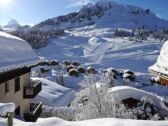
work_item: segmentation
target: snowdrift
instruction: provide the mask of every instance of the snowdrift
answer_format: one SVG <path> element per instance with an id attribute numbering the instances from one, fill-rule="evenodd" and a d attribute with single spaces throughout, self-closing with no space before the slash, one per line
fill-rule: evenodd
<path id="1" fill-rule="evenodd" d="M 40 119 L 35 123 L 25 123 L 18 120 L 14 120 L 14 126 L 103 126 L 101 125 L 106 126 L 168 126 L 168 121 L 160 121 L 138 120 L 122 119 L 113 118 L 99 119 L 95 119 L 83 121 L 76 121 L 71 122 L 69 121 L 65 121 L 61 119 L 54 117 L 52 118 Z M 5 119 L 1 119 L 0 117 L 0 126 L 7 126 L 6 121 Z"/>

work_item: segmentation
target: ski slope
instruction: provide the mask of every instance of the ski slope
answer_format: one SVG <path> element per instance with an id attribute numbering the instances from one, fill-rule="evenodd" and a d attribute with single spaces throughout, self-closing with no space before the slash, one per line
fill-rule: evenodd
<path id="1" fill-rule="evenodd" d="M 86 66 L 93 66 L 97 68 L 104 68 L 113 67 L 123 69 L 130 69 L 139 72 L 143 72 L 147 73 L 148 67 L 155 63 L 160 51 L 162 44 L 159 40 L 155 40 L 139 41 L 140 40 L 134 41 L 130 41 L 128 37 L 113 37 L 114 32 L 114 28 L 98 28 L 95 26 L 86 26 L 88 27 L 74 29 L 71 31 L 66 31 L 66 35 L 50 41 L 48 46 L 44 48 L 42 48 L 37 51 L 39 55 L 43 56 L 49 59 L 56 59 L 60 61 L 66 60 L 70 60 L 74 61 L 75 60 L 79 61 L 85 65 Z"/>

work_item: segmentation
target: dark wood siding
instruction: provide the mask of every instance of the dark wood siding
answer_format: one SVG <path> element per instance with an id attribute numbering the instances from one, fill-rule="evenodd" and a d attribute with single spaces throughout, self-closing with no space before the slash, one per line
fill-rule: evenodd
<path id="1" fill-rule="evenodd" d="M 0 73 L 0 84 L 1 84 L 7 81 L 18 77 L 27 73 L 31 71 L 31 68 L 29 68 L 25 67 L 25 68 L 18 69 L 6 72 L 2 73 Z"/>

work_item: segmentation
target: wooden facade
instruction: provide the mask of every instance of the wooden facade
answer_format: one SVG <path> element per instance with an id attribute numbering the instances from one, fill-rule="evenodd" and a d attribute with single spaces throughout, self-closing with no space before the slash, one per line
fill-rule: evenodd
<path id="1" fill-rule="evenodd" d="M 150 74 L 155 75 L 153 76 L 159 77 L 160 84 L 165 85 L 163 86 L 168 86 L 168 75 L 163 73 L 152 70 L 149 70 Z"/>
<path id="2" fill-rule="evenodd" d="M 161 77 L 160 78 L 160 83 L 163 85 L 168 86 L 168 79 Z"/>

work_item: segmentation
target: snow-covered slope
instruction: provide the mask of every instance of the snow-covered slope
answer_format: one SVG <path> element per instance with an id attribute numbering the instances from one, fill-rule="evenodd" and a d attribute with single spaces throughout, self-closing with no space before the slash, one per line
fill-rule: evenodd
<path id="1" fill-rule="evenodd" d="M 77 12 L 62 16 L 46 20 L 37 25 L 33 27 L 33 29 L 48 30 L 55 28 L 61 28 L 65 29 L 65 36 L 59 38 L 54 40 L 50 40 L 49 45 L 45 48 L 38 50 L 39 54 L 47 58 L 51 59 L 55 58 L 59 60 L 78 60 L 88 66 L 91 65 L 98 67 L 96 68 L 105 67 L 113 67 L 127 69 L 131 69 L 140 72 L 147 72 L 149 66 L 154 64 L 159 53 L 160 48 L 162 44 L 159 40 L 155 40 L 151 39 L 146 41 L 133 39 L 132 41 L 127 37 L 114 37 L 114 28 L 123 28 L 129 30 L 133 28 L 146 28 L 151 29 L 168 28 L 168 21 L 158 18 L 151 10 L 147 9 L 145 10 L 138 7 L 127 5 L 118 4 L 114 2 L 107 0 L 101 0 L 96 3 L 84 6 Z"/>
<path id="2" fill-rule="evenodd" d="M 43 56 L 49 59 L 54 59 L 54 58 L 61 61 L 66 60 L 75 60 L 79 61 L 87 66 L 91 66 L 90 65 L 94 66 L 98 68 L 103 68 L 113 67 L 125 69 L 131 69 L 140 72 L 147 72 L 149 66 L 155 63 L 157 57 L 159 53 L 160 48 L 163 44 L 159 41 L 155 40 L 141 41 L 143 40 L 137 41 L 130 41 L 129 38 L 125 37 L 126 38 L 113 37 L 114 31 L 112 28 L 97 28 L 94 26 L 89 26 L 87 27 L 74 29 L 71 31 L 66 31 L 66 35 L 50 41 L 48 46 L 44 48 L 42 48 L 38 50 L 38 54 Z"/>
<path id="3" fill-rule="evenodd" d="M 55 28 L 61 28 L 66 29 L 80 27 L 89 26 L 94 24 L 98 27 L 109 28 L 109 27 L 118 28 L 137 28 L 141 27 L 152 29 L 164 28 L 168 28 L 168 21 L 160 19 L 153 13 L 148 9 L 145 10 L 141 8 L 129 5 L 126 5 L 118 4 L 109 0 L 101 0 L 99 1 L 93 5 L 94 4 L 89 4 L 84 6 L 77 12 L 72 13 L 67 15 L 61 16 L 55 18 L 49 19 L 40 23 L 33 27 L 34 28 L 36 29 L 47 30 Z"/>
<path id="4" fill-rule="evenodd" d="M 5 71 L 14 69 L 20 67 L 27 66 L 35 64 L 39 62 L 39 58 L 38 57 L 27 42 L 21 39 L 11 35 L 7 34 L 3 32 L 0 32 L 0 65 L 0 72 L 4 72 Z"/>
<path id="5" fill-rule="evenodd" d="M 42 82 L 42 90 L 35 98 L 35 100 L 40 101 L 44 102 L 42 103 L 48 106 L 60 107 L 61 106 L 68 106 L 70 104 L 74 97 L 74 93 L 76 93 L 71 89 L 67 88 L 57 84 L 58 83 L 53 82 L 43 78 L 31 78 L 34 80 L 41 80 Z"/>
<path id="6" fill-rule="evenodd" d="M 152 66 L 148 69 L 156 70 L 155 71 L 163 73 L 168 75 L 168 41 L 166 41 L 161 49 L 161 51 L 156 63 Z"/>

